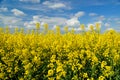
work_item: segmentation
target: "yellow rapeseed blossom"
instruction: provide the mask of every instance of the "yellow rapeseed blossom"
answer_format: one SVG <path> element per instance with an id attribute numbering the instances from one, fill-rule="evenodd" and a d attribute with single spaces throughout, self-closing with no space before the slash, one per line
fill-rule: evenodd
<path id="1" fill-rule="evenodd" d="M 50 69 L 49 71 L 48 69 L 48 76 L 52 76 L 54 74 L 54 70 Z"/>
<path id="2" fill-rule="evenodd" d="M 100 80 L 105 80 L 105 77 L 103 76 L 101 76 L 97 79 Z"/>
<path id="3" fill-rule="evenodd" d="M 58 66 L 56 70 L 57 73 L 61 71 L 63 71 L 63 70 L 62 66 Z"/>
<path id="4" fill-rule="evenodd" d="M 94 30 L 94 26 L 92 25 L 90 25 L 90 30 L 93 31 Z"/>
<path id="5" fill-rule="evenodd" d="M 83 78 L 88 78 L 88 74 L 86 73 L 84 73 L 83 76 Z"/>
<path id="6" fill-rule="evenodd" d="M 100 33 L 100 26 L 102 26 L 98 23 L 97 22 L 95 26 L 91 25 L 91 27 L 90 25 L 91 31 L 86 31 L 85 29 L 85 25 L 80 25 L 81 31 L 76 32 L 76 29 L 73 28 L 72 30 L 68 29 L 69 26 L 65 26 L 67 27 L 61 29 L 60 26 L 56 26 L 56 30 L 49 30 L 48 26 L 50 26 L 48 24 L 44 24 L 42 29 L 44 30 L 41 33 L 40 28 L 40 23 L 36 23 L 36 28 L 27 30 L 16 28 L 15 27 L 15 31 L 12 30 L 8 27 L 4 28 L 0 28 L 0 80 L 12 80 L 16 79 L 23 80 L 85 80 L 104 80 L 119 79 L 120 53 L 120 33 L 115 31 L 116 30 L 105 31 L 107 32 Z"/>
<path id="7" fill-rule="evenodd" d="M 55 61 L 56 55 L 52 55 L 52 57 L 50 59 L 51 62 L 55 62 L 56 60 Z"/>
<path id="8" fill-rule="evenodd" d="M 106 61 L 102 61 L 101 66 L 101 68 L 104 68 L 107 64 L 107 62 Z"/>
<path id="9" fill-rule="evenodd" d="M 4 75 L 6 75 L 4 73 L 0 73 L 0 79 L 4 79 Z"/>
<path id="10" fill-rule="evenodd" d="M 55 80 L 55 78 L 53 77 L 49 77 L 48 80 Z"/>
<path id="11" fill-rule="evenodd" d="M 85 30 L 85 25 L 83 24 L 80 25 L 81 30 Z"/>
<path id="12" fill-rule="evenodd" d="M 40 23 L 36 23 L 36 29 L 39 29 L 40 27 Z"/>

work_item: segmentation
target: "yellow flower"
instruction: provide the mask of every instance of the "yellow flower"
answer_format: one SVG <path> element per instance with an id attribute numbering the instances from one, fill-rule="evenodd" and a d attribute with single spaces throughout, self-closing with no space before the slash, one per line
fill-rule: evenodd
<path id="1" fill-rule="evenodd" d="M 4 73 L 0 73 L 0 79 L 4 79 L 4 75 L 6 75 Z"/>
<path id="2" fill-rule="evenodd" d="M 52 57 L 50 59 L 51 62 L 55 62 L 56 61 L 55 57 L 56 59 L 56 55 L 52 55 Z"/>
<path id="3" fill-rule="evenodd" d="M 63 71 L 63 70 L 62 66 L 58 66 L 56 70 L 57 73 L 61 71 Z"/>
<path id="4" fill-rule="evenodd" d="M 40 23 L 36 23 L 36 29 L 39 29 L 40 27 Z"/>
<path id="5" fill-rule="evenodd" d="M 98 58 L 94 55 L 93 57 L 92 55 L 92 61 L 94 62 L 98 62 Z"/>
<path id="6" fill-rule="evenodd" d="M 22 54 L 24 57 L 28 56 L 27 53 L 28 53 L 28 49 L 24 49 L 22 50 Z"/>
<path id="7" fill-rule="evenodd" d="M 65 26 L 64 29 L 64 30 L 67 34 L 68 30 L 68 26 Z"/>
<path id="8" fill-rule="evenodd" d="M 106 61 L 102 61 L 101 66 L 101 68 L 104 68 L 107 64 L 107 62 Z"/>
<path id="9" fill-rule="evenodd" d="M 91 26 L 89 27 L 92 32 L 94 30 L 94 26 L 93 25 L 89 25 Z"/>
<path id="10" fill-rule="evenodd" d="M 48 69 L 48 76 L 52 76 L 54 74 L 54 70 L 50 69 L 49 71 Z"/>
<path id="11" fill-rule="evenodd" d="M 19 80 L 24 80 L 24 78 L 20 78 Z"/>
<path id="12" fill-rule="evenodd" d="M 29 63 L 24 66 L 25 70 L 29 70 L 32 66 L 32 65 L 33 64 Z"/>
<path id="13" fill-rule="evenodd" d="M 81 30 L 84 30 L 85 28 L 84 24 L 83 24 L 80 26 Z"/>
<path id="14" fill-rule="evenodd" d="M 51 62 L 47 67 L 53 68 L 54 66 L 53 62 L 52 64 Z"/>
<path id="15" fill-rule="evenodd" d="M 31 72 L 28 70 L 26 70 L 25 73 L 27 75 Z"/>
<path id="16" fill-rule="evenodd" d="M 94 78 L 89 79 L 92 80 L 94 80 Z"/>
<path id="17" fill-rule="evenodd" d="M 119 54 L 115 54 L 114 57 L 114 61 L 116 62 L 120 59 L 120 55 Z"/>
<path id="18" fill-rule="evenodd" d="M 111 71 L 111 66 L 105 66 L 106 71 Z"/>
<path id="19" fill-rule="evenodd" d="M 101 24 L 100 23 L 96 23 L 96 29 L 99 30 L 100 30 Z"/>
<path id="20" fill-rule="evenodd" d="M 36 55 L 37 54 L 34 49 L 33 51 L 32 49 L 31 53 L 32 55 Z"/>
<path id="21" fill-rule="evenodd" d="M 60 32 L 60 27 L 58 26 L 56 26 L 56 32 L 59 36 Z"/>
<path id="22" fill-rule="evenodd" d="M 105 77 L 103 76 L 101 76 L 97 79 L 100 80 L 105 80 Z"/>
<path id="23" fill-rule="evenodd" d="M 83 78 L 88 78 L 88 74 L 86 73 L 84 73 L 83 76 Z"/>
<path id="24" fill-rule="evenodd" d="M 33 60 L 32 61 L 37 64 L 40 64 L 41 62 L 40 57 L 34 56 Z"/>
<path id="25" fill-rule="evenodd" d="M 20 75 L 19 77 L 15 77 L 21 80 L 25 80 L 29 79 L 31 80 L 35 80 L 39 78 L 44 79 L 54 80 L 67 79 L 70 75 L 73 80 L 77 80 L 79 78 L 87 79 L 88 80 L 105 80 L 105 78 L 115 77 L 113 76 L 115 75 L 119 75 L 118 73 L 114 72 L 114 66 L 117 69 L 119 65 L 120 61 L 120 54 L 119 56 L 120 50 L 119 51 L 120 44 L 120 33 L 116 32 L 113 30 L 100 34 L 101 33 L 98 34 L 97 30 L 101 31 L 100 30 L 100 26 L 102 26 L 98 23 L 97 22 L 95 26 L 94 25 L 90 25 L 91 31 L 86 31 L 85 33 L 85 28 L 84 24 L 80 25 L 81 29 L 84 34 L 78 33 L 73 34 L 74 32 L 74 27 L 70 32 L 67 25 L 64 29 L 65 29 L 66 34 L 62 33 L 61 32 L 60 26 L 56 26 L 56 31 L 52 30 L 48 30 L 48 24 L 44 24 L 44 27 L 43 32 L 39 32 L 40 28 L 40 23 L 36 23 L 36 29 L 23 31 L 23 29 L 16 28 L 14 33 L 12 30 L 11 32 L 9 28 L 0 28 L 0 79 L 6 79 L 14 77 L 16 73 L 17 74 Z M 88 76 L 88 67 L 90 67 L 91 71 Z M 99 75 L 97 79 L 96 79 L 95 75 Z M 96 30 L 94 32 L 94 27 L 96 26 Z M 21 78 L 21 74 L 22 73 L 24 73 Z M 35 72 L 34 79 L 33 76 L 32 76 Z M 100 67 L 102 69 L 97 69 Z M 41 73 L 42 74 L 37 74 L 37 73 Z M 78 72 L 80 73 L 78 76 Z M 45 71 L 48 70 L 47 72 Z M 43 71 L 41 72 L 38 71 Z M 70 74 L 72 73 L 73 75 Z"/>
<path id="26" fill-rule="evenodd" d="M 83 65 L 81 64 L 77 64 L 78 68 L 79 71 L 82 67 L 83 69 Z"/>
<path id="27" fill-rule="evenodd" d="M 48 24 L 46 22 L 44 25 L 45 30 L 49 29 L 48 28 Z"/>
<path id="28" fill-rule="evenodd" d="M 64 78 L 66 76 L 66 72 L 64 71 L 61 72 L 61 73 L 63 76 Z"/>
<path id="29" fill-rule="evenodd" d="M 60 80 L 61 76 L 59 75 L 57 75 L 56 78 L 56 80 Z"/>
<path id="30" fill-rule="evenodd" d="M 54 77 L 49 77 L 48 80 L 55 80 Z"/>

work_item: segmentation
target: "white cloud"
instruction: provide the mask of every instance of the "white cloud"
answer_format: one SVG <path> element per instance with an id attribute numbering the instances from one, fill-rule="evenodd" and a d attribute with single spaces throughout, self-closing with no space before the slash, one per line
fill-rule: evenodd
<path id="1" fill-rule="evenodd" d="M 75 31 L 78 32 L 82 30 L 79 26 L 78 28 L 74 28 Z"/>
<path id="2" fill-rule="evenodd" d="M 53 30 L 55 30 L 57 26 L 58 25 L 54 25 L 52 29 Z"/>
<path id="3" fill-rule="evenodd" d="M 80 11 L 75 14 L 74 15 L 72 18 L 66 21 L 66 25 L 71 26 L 77 27 L 80 26 L 80 20 L 79 22 L 78 18 L 84 16 L 85 14 L 85 12 L 84 11 Z"/>
<path id="4" fill-rule="evenodd" d="M 14 24 L 22 20 L 12 16 L 6 16 L 2 15 L 1 17 L 0 15 L 0 19 L 2 19 L 3 24 Z"/>
<path id="5" fill-rule="evenodd" d="M 18 18 L 17 18 L 14 16 L 10 16 L 0 15 L 0 19 L 2 24 L 5 26 L 9 26 L 10 28 L 14 28 L 15 26 L 19 26 L 23 24 L 22 21 L 22 19 Z"/>
<path id="6" fill-rule="evenodd" d="M 48 8 L 56 9 L 61 8 L 65 8 L 67 6 L 63 3 L 62 3 L 58 2 L 60 3 L 54 2 L 46 1 L 42 4 L 44 5 L 50 7 Z"/>
<path id="7" fill-rule="evenodd" d="M 57 8 L 61 8 L 65 7 L 65 5 L 61 3 L 56 3 L 58 4 L 55 4 L 51 6 L 48 7 L 55 9 Z"/>
<path id="8" fill-rule="evenodd" d="M 33 16 L 33 20 L 29 22 L 25 22 L 24 25 L 26 27 L 30 28 L 34 28 L 36 23 L 39 22 L 41 25 L 42 27 L 44 23 L 48 23 L 51 29 L 54 25 L 65 25 L 65 22 L 68 20 L 66 18 L 58 17 L 50 17 L 42 16 L 42 17 L 38 15 L 34 15 L 36 16 Z"/>
<path id="9" fill-rule="evenodd" d="M 4 12 L 8 11 L 8 8 L 4 7 L 1 7 L 0 10 L 0 12 Z"/>
<path id="10" fill-rule="evenodd" d="M 38 21 L 39 23 L 40 17 L 38 15 L 34 15 L 36 16 L 33 16 L 33 20 L 36 21 Z"/>
<path id="11" fill-rule="evenodd" d="M 36 23 L 40 23 L 40 17 L 38 15 L 34 15 L 36 16 L 33 16 L 33 20 L 28 22 L 25 22 L 24 25 L 26 28 L 35 28 Z"/>
<path id="12" fill-rule="evenodd" d="M 79 18 L 77 17 L 81 17 L 85 15 L 85 12 L 84 11 L 80 11 L 76 13 L 75 16 L 75 17 Z"/>
<path id="13" fill-rule="evenodd" d="M 37 21 L 31 21 L 29 22 L 25 22 L 24 25 L 26 28 L 35 28 L 35 24 L 39 22 Z"/>
<path id="14" fill-rule="evenodd" d="M 106 26 L 104 27 L 110 27 L 110 24 L 108 23 L 103 24 Z"/>
<path id="15" fill-rule="evenodd" d="M 34 27 L 36 22 L 40 22 L 41 24 L 42 27 L 42 24 L 47 23 L 48 23 L 50 27 L 52 26 L 53 27 L 54 25 L 58 25 L 62 26 L 60 25 L 65 26 L 66 25 L 72 27 L 76 27 L 80 26 L 80 22 L 79 22 L 78 18 L 83 16 L 85 13 L 86 12 L 80 11 L 79 12 L 75 14 L 72 18 L 69 19 L 61 17 L 53 17 L 43 16 L 37 15 L 33 16 L 33 20 L 29 22 L 25 22 L 24 26 L 28 27 L 32 27 L 33 28 Z M 76 30 L 77 30 L 77 29 L 76 28 Z M 78 30 L 79 30 L 79 29 L 78 28 Z"/>
<path id="16" fill-rule="evenodd" d="M 12 13 L 16 16 L 25 16 L 25 13 L 24 12 L 17 9 L 12 9 L 11 12 L 14 12 Z"/>
<path id="17" fill-rule="evenodd" d="M 43 25 L 48 23 L 42 22 L 41 22 L 41 26 L 43 26 Z"/>
<path id="18" fill-rule="evenodd" d="M 102 21 L 105 20 L 105 16 L 101 15 L 102 16 L 99 16 L 98 20 Z"/>
<path id="19" fill-rule="evenodd" d="M 43 17 L 45 18 L 40 18 L 40 21 L 50 24 L 51 24 L 54 25 L 52 24 L 57 25 L 64 25 L 67 20 L 66 18 L 58 17 Z"/>
<path id="20" fill-rule="evenodd" d="M 10 25 L 7 27 L 11 28 L 15 28 L 19 26 L 11 25 Z"/>
<path id="21" fill-rule="evenodd" d="M 79 18 L 72 18 L 68 20 L 67 19 L 66 24 L 69 26 L 74 26 L 75 27 L 80 25 L 80 23 L 78 19 Z"/>
<path id="22" fill-rule="evenodd" d="M 89 16 L 97 16 L 97 14 L 95 13 L 89 13 Z"/>
<path id="23" fill-rule="evenodd" d="M 18 0 L 22 2 L 27 2 L 36 3 L 40 3 L 40 0 Z"/>

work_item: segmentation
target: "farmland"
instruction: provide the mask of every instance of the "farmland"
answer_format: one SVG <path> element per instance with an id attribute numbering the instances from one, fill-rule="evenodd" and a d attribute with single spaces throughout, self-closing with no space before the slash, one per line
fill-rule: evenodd
<path id="1" fill-rule="evenodd" d="M 15 28 L 15 32 L 11 33 L 9 28 L 0 28 L 0 79 L 11 80 L 63 80 L 120 80 L 120 33 L 119 33 L 114 30 L 110 30 L 103 33 L 100 33 L 100 29 L 99 24 L 96 24 L 96 26 L 91 26 L 89 31 L 85 31 L 84 29 L 85 25 L 81 25 L 81 27 L 82 31 L 79 33 L 75 33 L 74 29 L 70 31 L 68 31 L 68 27 L 65 27 L 64 34 L 60 32 L 60 27 L 58 26 L 56 27 L 56 31 L 53 31 L 48 29 L 48 24 L 44 25 L 44 31 L 42 32 L 39 31 L 40 25 L 36 23 L 36 29 L 25 33 L 24 29 Z M 96 28 L 94 31 L 94 27 Z"/>

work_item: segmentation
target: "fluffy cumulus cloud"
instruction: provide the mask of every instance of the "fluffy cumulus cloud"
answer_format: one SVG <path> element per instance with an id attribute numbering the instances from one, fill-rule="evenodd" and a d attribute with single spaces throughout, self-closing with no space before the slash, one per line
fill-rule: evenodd
<path id="1" fill-rule="evenodd" d="M 104 26 L 106 27 L 110 27 L 110 24 L 109 23 L 105 23 Z"/>
<path id="2" fill-rule="evenodd" d="M 89 13 L 89 16 L 97 16 L 97 14 L 95 13 Z"/>
<path id="3" fill-rule="evenodd" d="M 76 13 L 75 16 L 75 17 L 79 18 L 77 17 L 81 17 L 85 15 L 85 12 L 84 11 L 80 11 Z"/>
<path id="4" fill-rule="evenodd" d="M 22 23 L 22 19 L 18 18 L 17 18 L 14 16 L 10 16 L 0 15 L 0 17 L 1 23 L 5 26 L 9 26 L 11 28 L 15 28 L 13 27 L 20 26 Z"/>
<path id="5" fill-rule="evenodd" d="M 39 22 L 40 20 L 40 16 L 36 15 L 34 16 L 33 17 L 33 21 Z"/>
<path id="6" fill-rule="evenodd" d="M 25 22 L 24 25 L 26 28 L 33 28 L 34 27 L 35 29 L 35 24 L 38 23 L 40 23 L 40 17 L 36 15 L 34 17 L 33 15 L 33 20 L 29 22 Z"/>
<path id="7" fill-rule="evenodd" d="M 72 18 L 68 20 L 67 19 L 66 24 L 69 26 L 75 26 L 73 27 L 78 26 L 80 25 L 80 24 L 79 20 L 77 19 L 79 18 Z"/>
<path id="8" fill-rule="evenodd" d="M 11 12 L 14 12 L 12 13 L 16 16 L 25 16 L 25 13 L 23 11 L 16 9 L 12 9 Z"/>
<path id="9" fill-rule="evenodd" d="M 36 3 L 40 3 L 40 0 L 18 0 L 22 2 L 27 2 Z"/>
<path id="10" fill-rule="evenodd" d="M 55 25 L 65 25 L 65 22 L 68 20 L 66 18 L 58 17 L 54 17 L 42 16 L 42 17 L 38 15 L 34 15 L 36 16 L 33 16 L 32 20 L 28 22 L 25 22 L 24 25 L 25 27 L 30 28 L 34 28 L 36 23 L 37 23 L 37 22 L 41 24 L 41 26 L 45 24 L 43 23 L 48 23 L 51 29 L 53 29 L 51 28 Z"/>
<path id="11" fill-rule="evenodd" d="M 1 7 L 0 10 L 0 12 L 7 12 L 8 10 L 9 9 L 5 7 Z"/>
<path id="12" fill-rule="evenodd" d="M 43 5 L 50 7 L 48 8 L 56 9 L 61 8 L 65 8 L 66 6 L 64 3 L 56 2 L 45 1 L 44 3 L 43 1 Z"/>
<path id="13" fill-rule="evenodd" d="M 43 22 L 45 22 L 51 25 L 55 24 L 56 25 L 64 25 L 67 19 L 62 17 L 47 17 L 39 19 Z"/>
<path id="14" fill-rule="evenodd" d="M 66 21 L 66 23 L 68 26 L 72 26 L 76 27 L 80 26 L 80 21 L 77 19 L 85 15 L 85 12 L 84 11 L 80 11 L 76 13 L 75 13 L 73 17 L 70 19 Z"/>
<path id="15" fill-rule="evenodd" d="M 29 22 L 25 22 L 24 25 L 26 28 L 35 28 L 35 24 L 40 22 L 35 21 L 31 21 Z"/>

